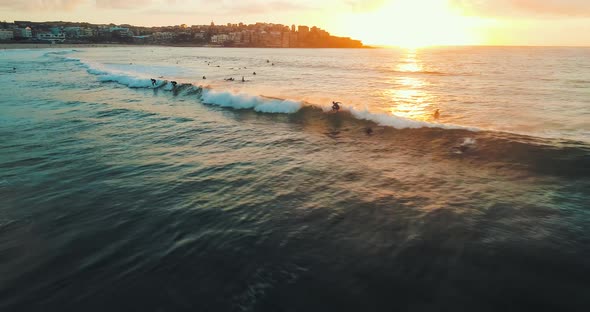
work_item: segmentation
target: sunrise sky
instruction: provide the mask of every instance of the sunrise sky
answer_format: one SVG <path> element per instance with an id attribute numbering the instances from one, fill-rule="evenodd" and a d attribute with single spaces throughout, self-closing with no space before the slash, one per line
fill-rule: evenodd
<path id="1" fill-rule="evenodd" d="M 94 23 L 126 23 L 141 26 L 185 25 L 208 24 L 213 20 L 216 24 L 264 22 L 316 26 L 326 29 L 335 35 L 350 36 L 369 44 L 412 46 L 447 45 L 547 45 L 590 46 L 590 0 L 364 0 L 303 0 L 295 1 L 273 0 L 114 0 L 0 0 L 0 19 L 8 21 L 19 20 L 44 21 L 54 20 L 73 21 L 84 21 Z"/>

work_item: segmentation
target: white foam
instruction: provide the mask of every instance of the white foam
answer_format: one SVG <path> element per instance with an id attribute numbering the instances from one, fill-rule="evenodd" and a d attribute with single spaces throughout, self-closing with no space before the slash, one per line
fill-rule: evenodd
<path id="1" fill-rule="evenodd" d="M 424 121 L 419 121 L 393 115 L 382 113 L 376 113 L 370 112 L 367 108 L 363 109 L 357 109 L 353 107 L 343 107 L 343 110 L 349 111 L 356 119 L 372 121 L 382 126 L 392 127 L 397 129 L 416 128 L 432 128 L 455 129 L 460 129 L 473 131 L 477 131 L 479 129 L 466 127 L 450 124 L 432 123 Z"/>
<path id="2" fill-rule="evenodd" d="M 130 76 L 122 74 L 107 74 L 105 75 L 100 75 L 98 79 L 103 82 L 115 82 L 124 85 L 128 86 L 130 88 L 152 88 L 152 83 L 150 79 L 145 79 L 137 78 Z"/>
<path id="3" fill-rule="evenodd" d="M 255 96 L 244 94 L 234 94 L 229 92 L 215 91 L 208 89 L 204 89 L 201 97 L 202 103 L 215 105 L 223 107 L 230 107 L 236 109 L 253 109 L 258 112 L 271 113 L 294 113 L 301 109 L 302 103 L 297 101 L 277 99 L 267 98 L 259 96 Z"/>
<path id="4" fill-rule="evenodd" d="M 464 146 L 471 146 L 476 145 L 477 142 L 476 139 L 468 137 L 466 138 L 464 138 L 462 143 L 459 145 Z"/>

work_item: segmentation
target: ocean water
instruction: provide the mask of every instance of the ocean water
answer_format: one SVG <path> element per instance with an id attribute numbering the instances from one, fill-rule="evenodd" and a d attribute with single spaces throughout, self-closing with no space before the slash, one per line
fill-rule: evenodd
<path id="1" fill-rule="evenodd" d="M 348 50 L 314 49 L 234 49 L 131 47 L 0 51 L 0 311 L 589 311 L 590 299 L 590 48 L 532 48 L 472 47 L 411 50 L 379 49 Z M 331 100 L 344 103 L 339 113 L 330 112 Z M 436 108 L 442 113 L 439 119 L 432 118 Z"/>

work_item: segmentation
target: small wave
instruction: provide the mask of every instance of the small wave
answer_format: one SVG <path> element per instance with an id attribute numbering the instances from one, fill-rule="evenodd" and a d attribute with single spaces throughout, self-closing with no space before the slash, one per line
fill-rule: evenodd
<path id="1" fill-rule="evenodd" d="M 77 50 L 63 50 L 61 51 L 53 51 L 47 52 L 42 56 L 55 56 L 71 54 L 76 52 L 80 52 Z"/>

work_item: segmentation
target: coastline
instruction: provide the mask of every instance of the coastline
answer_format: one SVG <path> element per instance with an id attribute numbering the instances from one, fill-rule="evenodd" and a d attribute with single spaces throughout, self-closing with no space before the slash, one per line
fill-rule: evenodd
<path id="1" fill-rule="evenodd" d="M 264 48 L 273 49 L 269 47 L 230 47 L 207 45 L 181 44 L 137 44 L 115 43 L 59 43 L 55 44 L 45 43 L 8 43 L 4 42 L 0 44 L 0 49 L 6 50 L 9 49 L 43 49 L 66 48 L 98 48 L 105 47 L 103 48 L 114 47 L 198 47 L 221 48 L 241 48 L 245 49 L 254 48 Z M 347 48 L 343 47 L 339 48 L 322 48 L 306 47 L 300 49 L 372 49 L 377 48 L 372 46 L 362 46 L 364 47 L 352 48 Z M 278 48 L 281 49 L 293 49 L 291 48 Z"/>
<path id="2" fill-rule="evenodd" d="M 101 47 L 113 47 L 134 46 L 138 45 L 120 44 L 116 43 L 94 44 L 72 44 L 70 43 L 66 44 L 32 43 L 0 43 L 0 49 L 39 49 L 62 48 L 78 48 Z"/>

